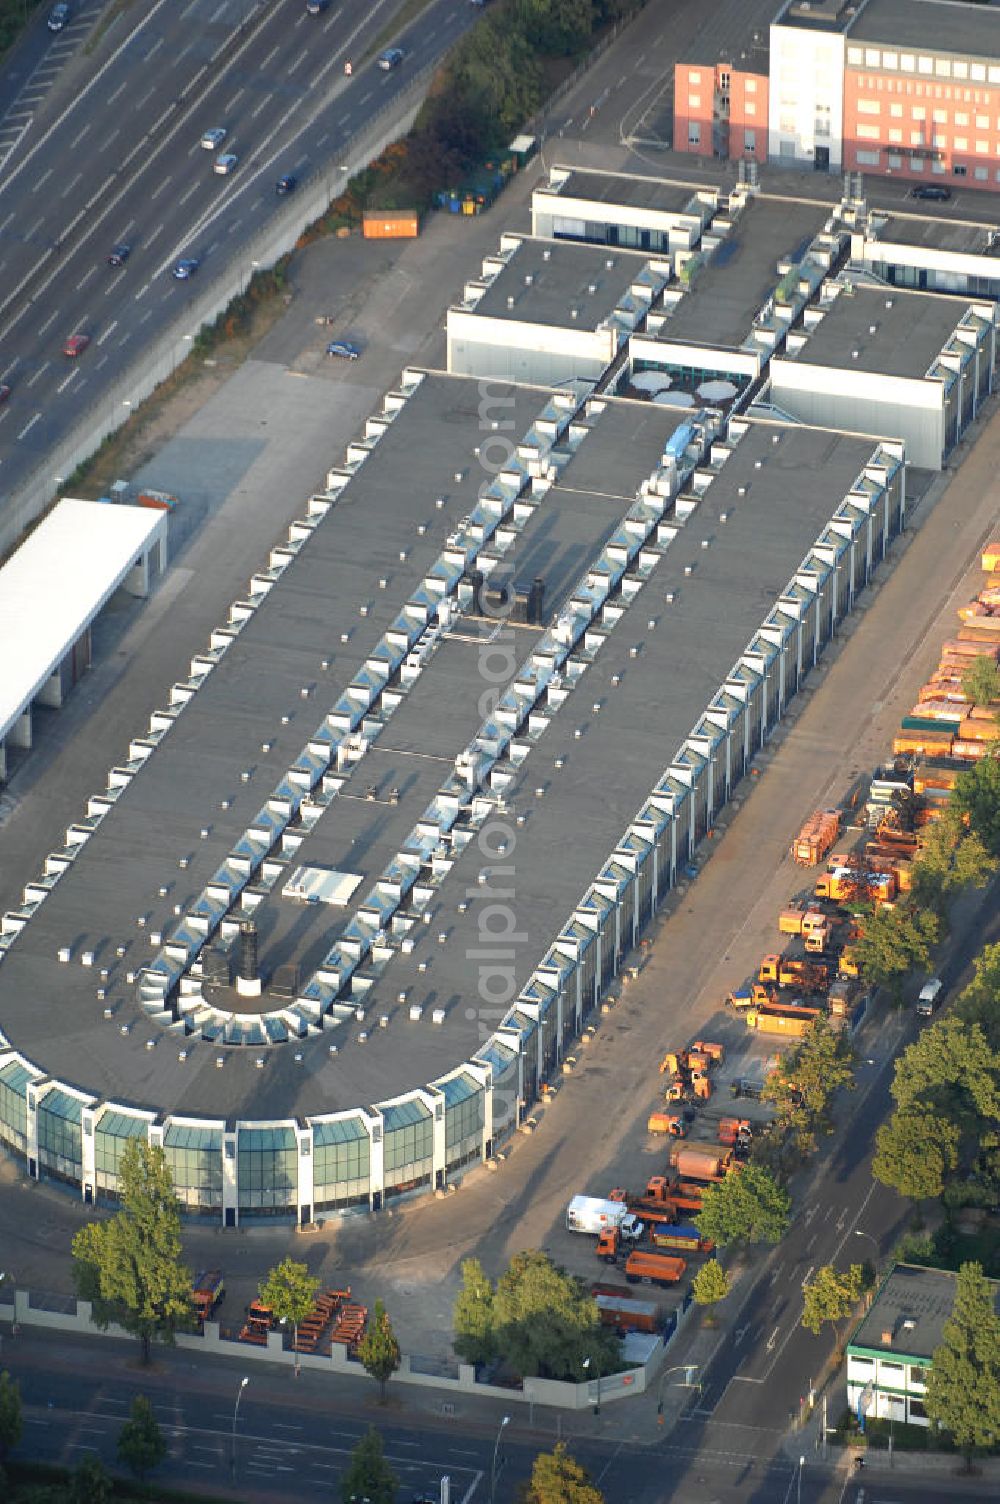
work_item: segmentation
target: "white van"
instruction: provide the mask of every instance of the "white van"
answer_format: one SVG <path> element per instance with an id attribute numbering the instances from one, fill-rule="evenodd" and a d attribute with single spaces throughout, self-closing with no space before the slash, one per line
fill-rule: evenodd
<path id="1" fill-rule="evenodd" d="M 919 994 L 916 1005 L 917 1015 L 921 1017 L 930 1017 L 938 1005 L 943 988 L 943 981 L 938 978 L 930 978 L 924 985 Z"/>

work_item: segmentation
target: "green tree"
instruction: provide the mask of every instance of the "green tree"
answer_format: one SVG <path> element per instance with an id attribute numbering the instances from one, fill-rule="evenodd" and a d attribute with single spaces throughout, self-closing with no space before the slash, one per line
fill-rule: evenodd
<path id="1" fill-rule="evenodd" d="M 782 1136 L 793 1134 L 802 1152 L 810 1152 L 815 1146 L 815 1133 L 832 1131 L 830 1105 L 836 1092 L 843 1087 L 854 1088 L 855 1053 L 845 1032 L 834 1030 L 824 1017 L 816 1021 L 795 1048 L 779 1057 L 775 1070 L 768 1076 L 765 1086 L 765 1099 L 775 1104 L 778 1110 L 778 1131 Z"/>
<path id="2" fill-rule="evenodd" d="M 1000 943 L 985 946 L 974 962 L 975 976 L 956 1001 L 953 1014 L 967 1024 L 975 1024 L 981 1029 L 992 1051 L 1000 1051 L 1000 961 Z"/>
<path id="3" fill-rule="evenodd" d="M 604 1495 L 591 1481 L 585 1469 L 568 1452 L 564 1443 L 559 1442 L 552 1451 L 538 1454 L 533 1465 L 530 1483 L 522 1487 L 519 1497 L 522 1504 L 604 1504 Z"/>
<path id="4" fill-rule="evenodd" d="M 961 676 L 962 692 L 966 699 L 976 706 L 987 706 L 1000 699 L 1000 669 L 994 659 L 986 655 L 980 655 L 972 660 Z"/>
<path id="5" fill-rule="evenodd" d="M 618 1343 L 613 1333 L 600 1326 L 598 1308 L 582 1282 L 554 1264 L 545 1253 L 529 1249 L 516 1255 L 497 1284 L 494 1300 L 495 1333 L 498 1351 L 520 1375 L 565 1379 L 579 1379 L 585 1359 L 591 1358 L 592 1370 L 607 1374 L 617 1367 Z"/>
<path id="6" fill-rule="evenodd" d="M 967 818 L 971 830 L 978 835 L 989 854 L 994 857 L 1000 856 L 1000 758 L 988 755 L 975 763 L 972 768 L 958 775 L 953 790 L 951 804 L 963 816 Z"/>
<path id="7" fill-rule="evenodd" d="M 363 1500 L 367 1504 L 394 1504 L 398 1485 L 398 1480 L 385 1458 L 381 1434 L 371 1427 L 353 1449 L 348 1469 L 342 1477 L 340 1487 L 343 1504 L 352 1504 Z"/>
<path id="8" fill-rule="evenodd" d="M 20 1442 L 23 1429 L 21 1397 L 19 1386 L 6 1370 L 0 1373 L 0 1461 L 4 1460 L 8 1455 Z"/>
<path id="9" fill-rule="evenodd" d="M 900 1109 L 917 1103 L 938 1108 L 946 1117 L 966 1121 L 972 1116 L 1000 1119 L 1000 1055 L 991 1049 L 981 1027 L 951 1015 L 924 1030 L 896 1062 L 892 1094 Z"/>
<path id="10" fill-rule="evenodd" d="M 115 1321 L 140 1339 L 143 1361 L 148 1363 L 153 1339 L 172 1343 L 175 1331 L 192 1324 L 191 1276 L 181 1257 L 180 1213 L 163 1149 L 133 1138 L 128 1141 L 119 1163 L 122 1210 L 108 1220 L 86 1225 L 73 1238 L 74 1275 L 80 1296 L 93 1302 L 94 1320 L 103 1327 Z"/>
<path id="11" fill-rule="evenodd" d="M 734 1244 L 777 1243 L 785 1233 L 790 1219 L 791 1200 L 787 1192 L 770 1172 L 752 1163 L 744 1166 L 741 1171 L 727 1175 L 721 1183 L 706 1187 L 701 1211 L 695 1219 L 699 1232 L 722 1249 Z"/>
<path id="12" fill-rule="evenodd" d="M 145 1396 L 137 1395 L 132 1403 L 129 1420 L 125 1422 L 118 1439 L 117 1448 L 118 1459 L 141 1481 L 164 1460 L 167 1450 L 167 1443 L 156 1420 L 151 1403 Z"/>
<path id="13" fill-rule="evenodd" d="M 902 1195 L 914 1200 L 921 1200 L 942 1195 L 947 1180 L 957 1167 L 960 1136 L 958 1128 L 946 1119 L 918 1107 L 897 1111 L 877 1129 L 875 1154 L 872 1163 L 872 1174 L 877 1181 L 895 1189 Z"/>
<path id="14" fill-rule="evenodd" d="M 700 1268 L 692 1283 L 692 1292 L 695 1303 L 710 1308 L 727 1297 L 731 1287 L 729 1278 L 716 1258 L 712 1258 Z"/>
<path id="15" fill-rule="evenodd" d="M 516 23 L 520 26 L 531 47 L 543 55 L 554 56 L 570 55 L 582 49 L 590 37 L 594 18 L 592 0 L 515 0 Z"/>
<path id="16" fill-rule="evenodd" d="M 109 1504 L 111 1497 L 111 1482 L 106 1472 L 100 1457 L 95 1453 L 87 1453 L 79 1462 L 71 1475 L 69 1483 L 69 1504 Z"/>
<path id="17" fill-rule="evenodd" d="M 379 1384 L 380 1402 L 385 1401 L 387 1383 L 400 1366 L 401 1354 L 389 1317 L 381 1300 L 376 1300 L 371 1319 L 365 1334 L 358 1346 L 358 1357 L 369 1374 Z"/>
<path id="18" fill-rule="evenodd" d="M 258 1287 L 259 1298 L 274 1314 L 277 1320 L 291 1325 L 297 1362 L 297 1329 L 313 1308 L 320 1281 L 309 1273 L 307 1265 L 287 1257 L 273 1267 Z"/>
<path id="19" fill-rule="evenodd" d="M 463 1361 L 473 1364 L 487 1363 L 496 1355 L 494 1303 L 494 1290 L 478 1259 L 468 1259 L 462 1262 L 462 1285 L 454 1303 L 453 1312 L 454 1350 Z"/>
<path id="20" fill-rule="evenodd" d="M 998 862 L 986 849 L 979 835 L 966 829 L 964 818 L 949 804 L 939 820 L 927 827 L 922 836 L 919 855 L 912 867 L 912 898 L 918 909 L 931 909 L 943 920 L 952 899 L 966 887 L 982 888 L 997 870 Z"/>
<path id="21" fill-rule="evenodd" d="M 803 1305 L 802 1326 L 817 1336 L 824 1322 L 836 1323 L 848 1316 L 860 1298 L 863 1290 L 863 1270 L 860 1264 L 852 1264 L 846 1272 L 840 1272 L 831 1265 L 821 1266 L 803 1289 Z"/>
<path id="22" fill-rule="evenodd" d="M 971 1457 L 996 1445 L 1000 1435 L 1000 1321 L 995 1310 L 995 1293 L 978 1263 L 964 1263 L 957 1274 L 953 1312 L 943 1328 L 941 1344 L 935 1349 L 926 1382 L 925 1408 L 930 1419 L 949 1433 L 971 1469 Z"/>
<path id="23" fill-rule="evenodd" d="M 901 981 L 910 971 L 916 969 L 925 971 L 929 969 L 932 948 L 939 940 L 940 922 L 936 914 L 929 910 L 899 905 L 891 910 L 881 906 L 865 913 L 863 920 L 863 934 L 852 945 L 861 975 L 877 986 L 889 986 L 897 1002 L 901 999 Z"/>

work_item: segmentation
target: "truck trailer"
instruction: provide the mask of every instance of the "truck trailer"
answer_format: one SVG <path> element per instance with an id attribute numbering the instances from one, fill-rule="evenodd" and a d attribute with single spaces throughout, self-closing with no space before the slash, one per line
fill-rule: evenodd
<path id="1" fill-rule="evenodd" d="M 613 1227 L 618 1229 L 625 1240 L 636 1241 L 642 1234 L 642 1225 L 630 1211 L 628 1205 L 621 1201 L 576 1195 L 570 1202 L 566 1216 L 566 1225 L 568 1230 L 596 1236 Z"/>
<path id="2" fill-rule="evenodd" d="M 625 1278 L 631 1284 L 640 1283 L 666 1285 L 677 1284 L 683 1277 L 688 1266 L 684 1258 L 653 1252 L 632 1251 L 625 1265 Z"/>

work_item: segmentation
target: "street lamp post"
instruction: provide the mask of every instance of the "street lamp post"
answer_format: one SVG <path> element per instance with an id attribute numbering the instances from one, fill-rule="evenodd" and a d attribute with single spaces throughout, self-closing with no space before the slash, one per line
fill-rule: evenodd
<path id="1" fill-rule="evenodd" d="M 231 1474 L 233 1483 L 236 1483 L 236 1432 L 239 1407 L 243 1392 L 249 1382 L 249 1376 L 243 1376 L 238 1389 L 234 1406 L 232 1426 L 231 1457 Z"/>
<path id="2" fill-rule="evenodd" d="M 510 1415 L 502 1417 L 498 1428 L 491 1469 L 490 1504 L 495 1504 L 495 1496 L 497 1476 L 497 1467 L 499 1450 L 504 1428 L 510 1423 Z"/>
<path id="3" fill-rule="evenodd" d="M 698 1367 L 694 1365 L 676 1365 L 663 1372 L 660 1376 L 658 1388 L 657 1409 L 658 1424 L 663 1425 L 663 1392 L 666 1380 L 673 1372 L 685 1372 L 684 1387 L 692 1387 L 693 1376 L 698 1372 Z"/>

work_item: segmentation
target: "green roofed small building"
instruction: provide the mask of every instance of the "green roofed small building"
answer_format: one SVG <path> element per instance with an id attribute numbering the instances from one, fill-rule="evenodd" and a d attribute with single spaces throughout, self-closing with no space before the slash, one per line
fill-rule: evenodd
<path id="1" fill-rule="evenodd" d="M 955 1272 L 897 1263 L 886 1276 L 871 1305 L 849 1341 L 846 1349 L 848 1405 L 854 1414 L 867 1419 L 886 1419 L 924 1426 L 930 1425 L 924 1407 L 927 1375 L 954 1305 L 957 1277 Z M 993 1282 L 997 1307 L 1000 1312 L 1000 1282 Z"/>

